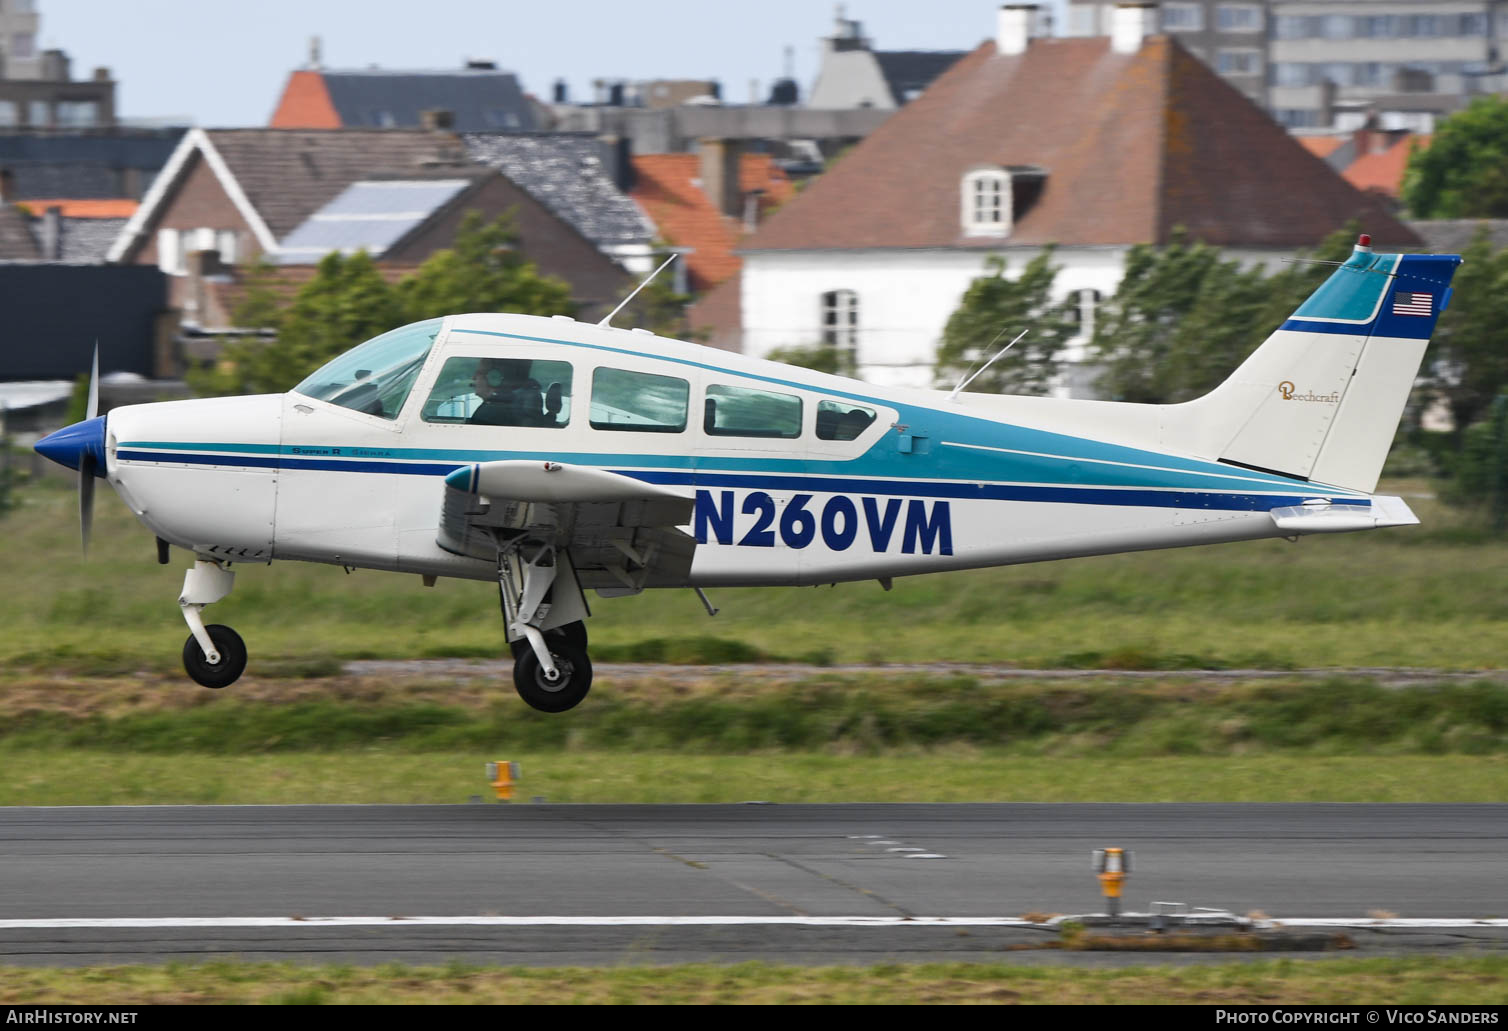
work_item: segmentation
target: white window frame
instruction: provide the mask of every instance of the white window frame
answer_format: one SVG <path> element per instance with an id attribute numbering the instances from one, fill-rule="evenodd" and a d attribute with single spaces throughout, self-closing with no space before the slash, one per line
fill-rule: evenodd
<path id="1" fill-rule="evenodd" d="M 184 272 L 180 230 L 162 227 L 157 233 L 158 266 L 165 274 L 178 275 Z"/>
<path id="2" fill-rule="evenodd" d="M 1218 48 L 1215 57 L 1215 67 L 1217 72 L 1222 75 L 1259 75 L 1263 72 L 1262 51 L 1256 48 Z M 1245 59 L 1246 68 L 1223 68 L 1222 63 L 1225 58 L 1238 59 Z"/>
<path id="3" fill-rule="evenodd" d="M 859 324 L 859 296 L 856 290 L 840 288 L 820 294 L 819 323 L 820 339 L 824 348 L 830 348 L 848 357 L 850 367 L 857 367 Z"/>
<path id="4" fill-rule="evenodd" d="M 960 216 L 962 229 L 967 236 L 1006 237 L 1012 230 L 1012 197 L 1010 172 L 998 167 L 972 169 L 962 178 L 960 200 Z"/>

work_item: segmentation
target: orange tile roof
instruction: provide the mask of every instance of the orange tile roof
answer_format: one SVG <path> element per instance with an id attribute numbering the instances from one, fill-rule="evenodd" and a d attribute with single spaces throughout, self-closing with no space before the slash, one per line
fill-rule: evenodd
<path id="1" fill-rule="evenodd" d="M 1355 217 L 1380 245 L 1419 245 L 1420 240 L 1375 197 L 1356 190 L 1172 37 L 1153 36 L 1134 54 L 1116 54 L 1105 37 L 1037 39 L 1020 55 L 999 55 L 992 40 L 958 61 L 919 97 L 900 109 L 760 228 L 741 250 L 952 248 L 990 250 L 1004 246 L 1165 244 L 1180 226 L 1194 238 L 1219 246 L 1308 247 Z M 978 166 L 1041 168 L 1047 176 L 1006 239 L 966 235 L 960 223 L 960 189 L 965 174 Z"/>
<path id="2" fill-rule="evenodd" d="M 271 128 L 300 129 L 338 129 L 342 123 L 332 101 L 322 73 L 314 70 L 302 70 L 292 72 L 278 105 L 269 124 Z"/>
<path id="3" fill-rule="evenodd" d="M 131 218 L 139 208 L 139 201 L 125 198 L 101 199 L 29 199 L 19 203 L 36 216 L 40 216 L 51 207 L 60 207 L 62 216 L 72 218 Z"/>
<path id="4" fill-rule="evenodd" d="M 1346 143 L 1348 138 L 1339 136 L 1296 136 L 1295 138 L 1298 143 L 1317 157 L 1326 158 Z"/>
<path id="5" fill-rule="evenodd" d="M 1346 168 L 1342 174 L 1344 178 L 1359 190 L 1379 192 L 1394 199 L 1399 196 L 1403 176 L 1410 156 L 1415 149 L 1425 149 L 1433 138 L 1428 135 L 1408 134 L 1383 151 L 1366 154 L 1358 158 Z"/>
<path id="6" fill-rule="evenodd" d="M 733 252 L 742 234 L 742 220 L 722 215 L 699 184 L 700 163 L 697 154 L 639 155 L 633 158 L 635 183 L 629 195 L 641 205 L 667 243 L 692 249 L 685 257 L 691 289 L 696 292 L 707 290 L 737 273 L 742 262 Z M 740 161 L 740 189 L 744 194 L 760 189 L 759 212 L 761 219 L 795 194 L 794 185 L 766 154 L 744 154 Z"/>

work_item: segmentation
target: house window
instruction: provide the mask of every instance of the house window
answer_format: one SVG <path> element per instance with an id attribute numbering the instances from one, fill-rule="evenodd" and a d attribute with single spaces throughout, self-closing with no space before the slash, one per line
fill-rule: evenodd
<path id="1" fill-rule="evenodd" d="M 1198 31 L 1203 29 L 1203 8 L 1201 4 L 1191 3 L 1168 3 L 1163 5 L 1163 28 L 1168 31 Z"/>
<path id="2" fill-rule="evenodd" d="M 858 339 L 858 295 L 854 290 L 842 289 L 824 293 L 821 297 L 822 346 L 838 351 L 841 359 L 839 367 L 852 368 L 856 364 Z"/>
<path id="3" fill-rule="evenodd" d="M 30 58 L 35 56 L 35 38 L 32 33 L 24 32 L 13 33 L 11 40 L 11 56 L 18 58 Z"/>
<path id="4" fill-rule="evenodd" d="M 58 125 L 69 127 L 92 127 L 98 124 L 98 104 L 94 101 L 69 101 L 59 100 L 56 105 Z"/>
<path id="5" fill-rule="evenodd" d="M 0 126 L 7 127 L 13 127 L 19 125 L 19 111 L 15 101 L 7 100 L 0 100 Z"/>
<path id="6" fill-rule="evenodd" d="M 1220 49 L 1216 56 L 1216 70 L 1223 75 L 1257 75 L 1261 69 L 1261 51 L 1254 49 Z"/>
<path id="7" fill-rule="evenodd" d="M 967 236 L 1006 236 L 1010 229 L 1010 181 L 1008 172 L 998 168 L 971 171 L 963 178 L 961 199 L 962 207 L 961 214 L 962 228 Z"/>
<path id="8" fill-rule="evenodd" d="M 1216 25 L 1221 32 L 1238 32 L 1259 31 L 1263 26 L 1262 8 L 1254 4 L 1219 4 L 1216 13 Z"/>
<path id="9" fill-rule="evenodd" d="M 215 235 L 216 244 L 215 248 L 218 252 L 220 261 L 224 264 L 233 264 L 236 259 L 236 245 L 237 237 L 234 230 L 218 230 Z"/>

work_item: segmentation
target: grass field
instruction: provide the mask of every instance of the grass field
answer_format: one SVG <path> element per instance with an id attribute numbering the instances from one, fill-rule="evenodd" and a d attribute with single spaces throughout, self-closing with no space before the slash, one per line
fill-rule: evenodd
<path id="1" fill-rule="evenodd" d="M 1410 497 L 1425 525 L 1360 534 L 1182 549 L 902 579 L 889 594 L 872 582 L 831 587 L 713 591 L 722 613 L 709 620 L 691 591 L 658 591 L 627 599 L 594 599 L 593 656 L 598 660 L 709 661 L 787 657 L 818 662 L 971 661 L 1039 667 L 1135 668 L 1401 666 L 1495 670 L 1508 664 L 1508 541 L 1487 539 L 1434 500 Z M 176 669 L 186 632 L 175 603 L 189 556 L 175 550 L 171 566 L 156 566 L 152 539 L 107 488 L 99 497 L 93 556 L 79 557 L 74 496 L 56 483 L 22 492 L 22 508 L 0 517 L 0 664 L 9 669 L 110 673 Z M 239 567 L 235 592 L 208 611 L 210 620 L 234 625 L 249 642 L 253 671 L 289 664 L 367 657 L 498 656 L 503 650 L 494 585 L 446 580 L 428 591 L 412 576 L 289 563 Z M 1411 495 L 1424 488 L 1406 483 L 1391 486 Z"/>
<path id="2" fill-rule="evenodd" d="M 476 967 L 458 963 L 442 967 L 379 966 L 375 967 L 226 962 L 59 970 L 0 968 L 0 1006 L 64 1001 L 84 1005 L 281 1003 L 286 1004 L 533 1004 L 566 1003 L 615 1004 L 1156 1004 L 1501 1005 L 1508 1001 L 1508 960 L 1500 957 L 1392 958 L 1251 961 L 1179 967 L 1149 965 L 1107 970 L 1001 964 L 891 964 L 862 967 L 795 967 L 758 963 L 664 967 L 628 966 L 613 969 Z"/>
<path id="3" fill-rule="evenodd" d="M 1508 686 L 1488 680 L 1392 687 L 1362 679 L 1288 677 L 1228 683 L 1095 676 L 1087 682 L 983 682 L 967 677 L 827 673 L 784 683 L 758 683 L 737 675 L 607 678 L 581 708 L 564 717 L 535 713 L 490 679 L 379 678 L 251 679 L 229 692 L 207 692 L 170 675 L 60 679 L 18 673 L 0 679 L 0 805 L 310 802 L 457 803 L 487 791 L 481 773 L 487 760 L 520 761 L 525 775 L 517 796 L 558 802 L 1109 801 L 1498 801 L 1508 798 Z"/>

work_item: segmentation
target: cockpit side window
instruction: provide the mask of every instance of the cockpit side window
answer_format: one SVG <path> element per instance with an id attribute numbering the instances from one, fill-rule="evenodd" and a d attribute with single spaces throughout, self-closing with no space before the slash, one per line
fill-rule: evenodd
<path id="1" fill-rule="evenodd" d="M 689 403 L 689 382 L 681 378 L 603 367 L 594 372 L 589 425 L 600 430 L 678 433 L 686 429 Z"/>
<path id="2" fill-rule="evenodd" d="M 856 440 L 873 423 L 877 415 L 876 411 L 863 406 L 824 400 L 818 403 L 816 422 L 816 436 L 821 440 L 840 441 Z"/>
<path id="3" fill-rule="evenodd" d="M 559 428 L 568 425 L 571 413 L 572 365 L 564 362 L 507 357 L 454 357 L 447 359 L 420 413 L 424 422 L 518 427 Z"/>
<path id="4" fill-rule="evenodd" d="M 390 420 L 396 419 L 415 383 L 442 325 L 443 319 L 434 319 L 398 328 L 371 339 L 329 362 L 294 388 L 295 392 L 363 413 Z"/>
<path id="5" fill-rule="evenodd" d="M 707 387 L 704 408 L 704 431 L 709 435 L 793 439 L 799 437 L 802 429 L 802 402 L 798 396 L 737 386 L 713 384 Z"/>

